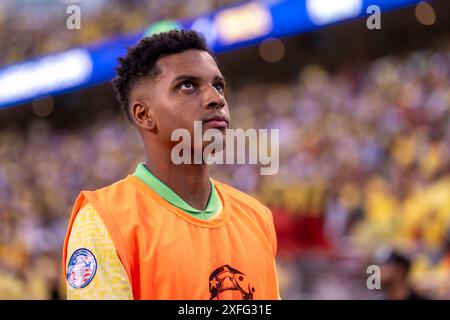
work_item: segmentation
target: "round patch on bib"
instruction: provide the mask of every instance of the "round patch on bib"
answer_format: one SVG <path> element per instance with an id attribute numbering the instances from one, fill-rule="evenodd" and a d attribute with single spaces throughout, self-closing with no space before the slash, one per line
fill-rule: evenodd
<path id="1" fill-rule="evenodd" d="M 76 288 L 83 288 L 87 286 L 92 280 L 96 274 L 97 266 L 97 262 L 95 257 L 93 253 L 87 249 L 81 248 L 75 251 L 70 258 L 67 269 L 67 273 L 66 275 L 67 281 L 71 287 Z"/>

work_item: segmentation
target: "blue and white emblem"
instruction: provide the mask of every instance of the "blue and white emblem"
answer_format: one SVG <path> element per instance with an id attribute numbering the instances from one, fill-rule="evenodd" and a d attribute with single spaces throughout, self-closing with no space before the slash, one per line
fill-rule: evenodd
<path id="1" fill-rule="evenodd" d="M 76 288 L 83 288 L 87 286 L 92 280 L 96 274 L 97 266 L 97 262 L 95 257 L 92 252 L 84 248 L 80 248 L 75 251 L 70 258 L 67 269 L 67 273 L 66 275 L 67 281 L 71 287 Z"/>

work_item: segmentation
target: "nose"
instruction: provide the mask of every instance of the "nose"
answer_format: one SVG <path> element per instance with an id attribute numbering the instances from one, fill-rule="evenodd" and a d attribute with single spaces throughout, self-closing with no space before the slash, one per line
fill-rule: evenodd
<path id="1" fill-rule="evenodd" d="M 207 109 L 221 109 L 225 106 L 226 102 L 225 97 L 212 86 L 208 86 L 205 93 L 204 104 L 204 108 Z"/>

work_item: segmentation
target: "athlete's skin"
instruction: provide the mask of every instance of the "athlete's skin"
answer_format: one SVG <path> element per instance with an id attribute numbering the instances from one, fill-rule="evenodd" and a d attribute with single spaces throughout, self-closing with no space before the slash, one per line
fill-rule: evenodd
<path id="1" fill-rule="evenodd" d="M 178 129 L 187 130 L 191 136 L 191 159 L 194 152 L 202 151 L 210 142 L 203 142 L 199 150 L 194 150 L 194 121 L 202 121 L 203 132 L 211 128 L 219 129 L 224 140 L 229 123 L 229 109 L 224 96 L 225 81 L 214 59 L 207 51 L 192 49 L 160 58 L 156 62 L 157 72 L 139 81 L 132 88 L 128 98 L 128 111 L 133 124 L 141 136 L 145 149 L 146 160 L 144 164 L 151 174 L 192 207 L 201 211 L 205 210 L 211 202 L 211 180 L 207 164 L 175 164 L 171 158 L 174 147 L 181 141 L 171 141 L 172 133 Z M 213 233 L 226 236 L 207 244 L 202 265 L 208 266 L 189 278 L 203 277 L 212 287 L 199 287 L 202 293 L 195 296 L 203 299 L 236 298 L 252 298 L 256 288 L 250 288 L 250 282 L 244 292 L 250 296 L 227 296 L 231 291 L 224 290 L 216 283 L 234 279 L 234 275 L 244 270 L 238 279 L 242 282 L 245 274 L 253 274 L 253 285 L 257 284 L 257 297 L 279 298 L 275 264 L 276 246 L 276 237 L 270 210 L 254 199 L 228 186 L 214 182 L 215 191 L 220 185 L 225 201 L 216 198 L 218 205 L 213 215 L 219 215 L 217 219 L 199 220 L 208 227 L 198 228 L 197 222 L 191 221 L 194 214 L 181 213 L 184 209 L 174 211 L 180 213 L 179 219 L 170 216 L 175 232 L 187 232 L 181 239 L 190 239 L 192 235 L 189 230 L 194 230 L 201 248 L 205 246 L 199 239 L 214 239 Z M 170 247 L 158 239 L 143 238 L 134 233 L 136 226 L 143 226 L 140 236 L 153 234 L 150 226 L 155 217 L 148 217 L 149 224 L 142 223 L 126 225 L 110 234 L 100 215 L 104 207 L 116 200 L 126 204 L 127 198 L 119 199 L 97 203 L 98 209 L 90 202 L 77 213 L 72 229 L 67 232 L 67 260 L 80 248 L 88 248 L 98 262 L 98 274 L 91 284 L 81 282 L 86 286 L 78 290 L 68 281 L 68 298 L 73 299 L 137 299 L 152 297 L 154 291 L 157 297 L 173 296 L 178 298 L 190 293 L 170 277 L 171 260 L 160 259 L 162 273 L 169 275 L 166 281 L 161 281 L 155 288 L 151 287 L 153 281 L 143 282 L 134 288 L 129 280 L 137 277 L 147 279 L 153 274 L 144 272 L 151 269 L 151 262 L 141 269 L 126 269 L 130 264 L 124 266 L 112 237 L 126 237 L 145 244 L 154 242 L 158 248 L 152 251 L 140 250 L 127 246 L 120 256 L 141 259 L 153 255 L 159 249 L 157 257 L 164 257 L 164 250 L 179 256 L 186 248 Z M 148 210 L 156 214 L 161 195 L 146 195 L 154 200 L 144 206 L 143 199 L 133 202 L 133 196 L 129 197 L 129 208 L 125 208 L 132 218 L 139 218 L 138 213 Z M 121 186 L 132 192 L 143 192 L 153 187 L 136 176 L 141 181 L 139 190 L 135 184 L 109 186 L 109 190 Z M 252 244 L 259 254 L 249 255 L 244 244 Z M 188 256 L 193 262 L 191 270 L 196 270 L 196 251 Z M 227 217 L 237 211 L 236 218 L 227 223 Z M 133 293 L 135 288 L 144 288 L 143 292 Z M 230 203 L 229 209 L 224 209 L 226 203 Z M 232 253 L 240 247 L 241 253 Z M 142 205 L 143 211 L 139 211 L 138 204 Z M 222 250 L 226 252 L 225 257 L 221 257 Z M 170 239 L 178 239 L 176 233 Z M 175 287 L 182 291 L 171 290 Z M 96 194 L 103 192 L 97 189 Z M 161 209 L 166 212 L 171 209 Z M 210 281 L 216 279 L 215 284 Z M 220 145 L 225 146 L 225 141 Z"/>
<path id="2" fill-rule="evenodd" d="M 174 54 L 160 58 L 156 64 L 158 71 L 156 75 L 148 79 L 141 80 L 132 90 L 130 96 L 130 113 L 133 123 L 143 140 L 146 156 L 145 166 L 158 178 L 190 205 L 197 209 L 202 210 L 206 207 L 211 191 L 210 176 L 207 164 L 187 164 L 175 165 L 171 159 L 171 151 L 178 141 L 171 141 L 171 134 L 176 129 L 183 128 L 188 130 L 194 136 L 194 121 L 203 121 L 203 131 L 210 128 L 218 128 L 224 135 L 229 123 L 229 109 L 224 96 L 225 80 L 214 59 L 208 52 L 199 50 L 188 50 L 181 53 Z M 217 116 L 216 121 L 206 121 Z"/>

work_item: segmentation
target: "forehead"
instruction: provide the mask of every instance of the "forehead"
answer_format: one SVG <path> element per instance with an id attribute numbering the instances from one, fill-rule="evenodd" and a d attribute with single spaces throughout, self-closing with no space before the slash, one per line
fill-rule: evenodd
<path id="1" fill-rule="evenodd" d="M 183 52 L 166 56 L 158 60 L 157 65 L 160 71 L 158 78 L 171 78 L 181 74 L 188 75 L 194 75 L 202 77 L 214 77 L 220 75 L 222 75 L 214 59 L 208 52 L 199 50 L 188 50 Z"/>

